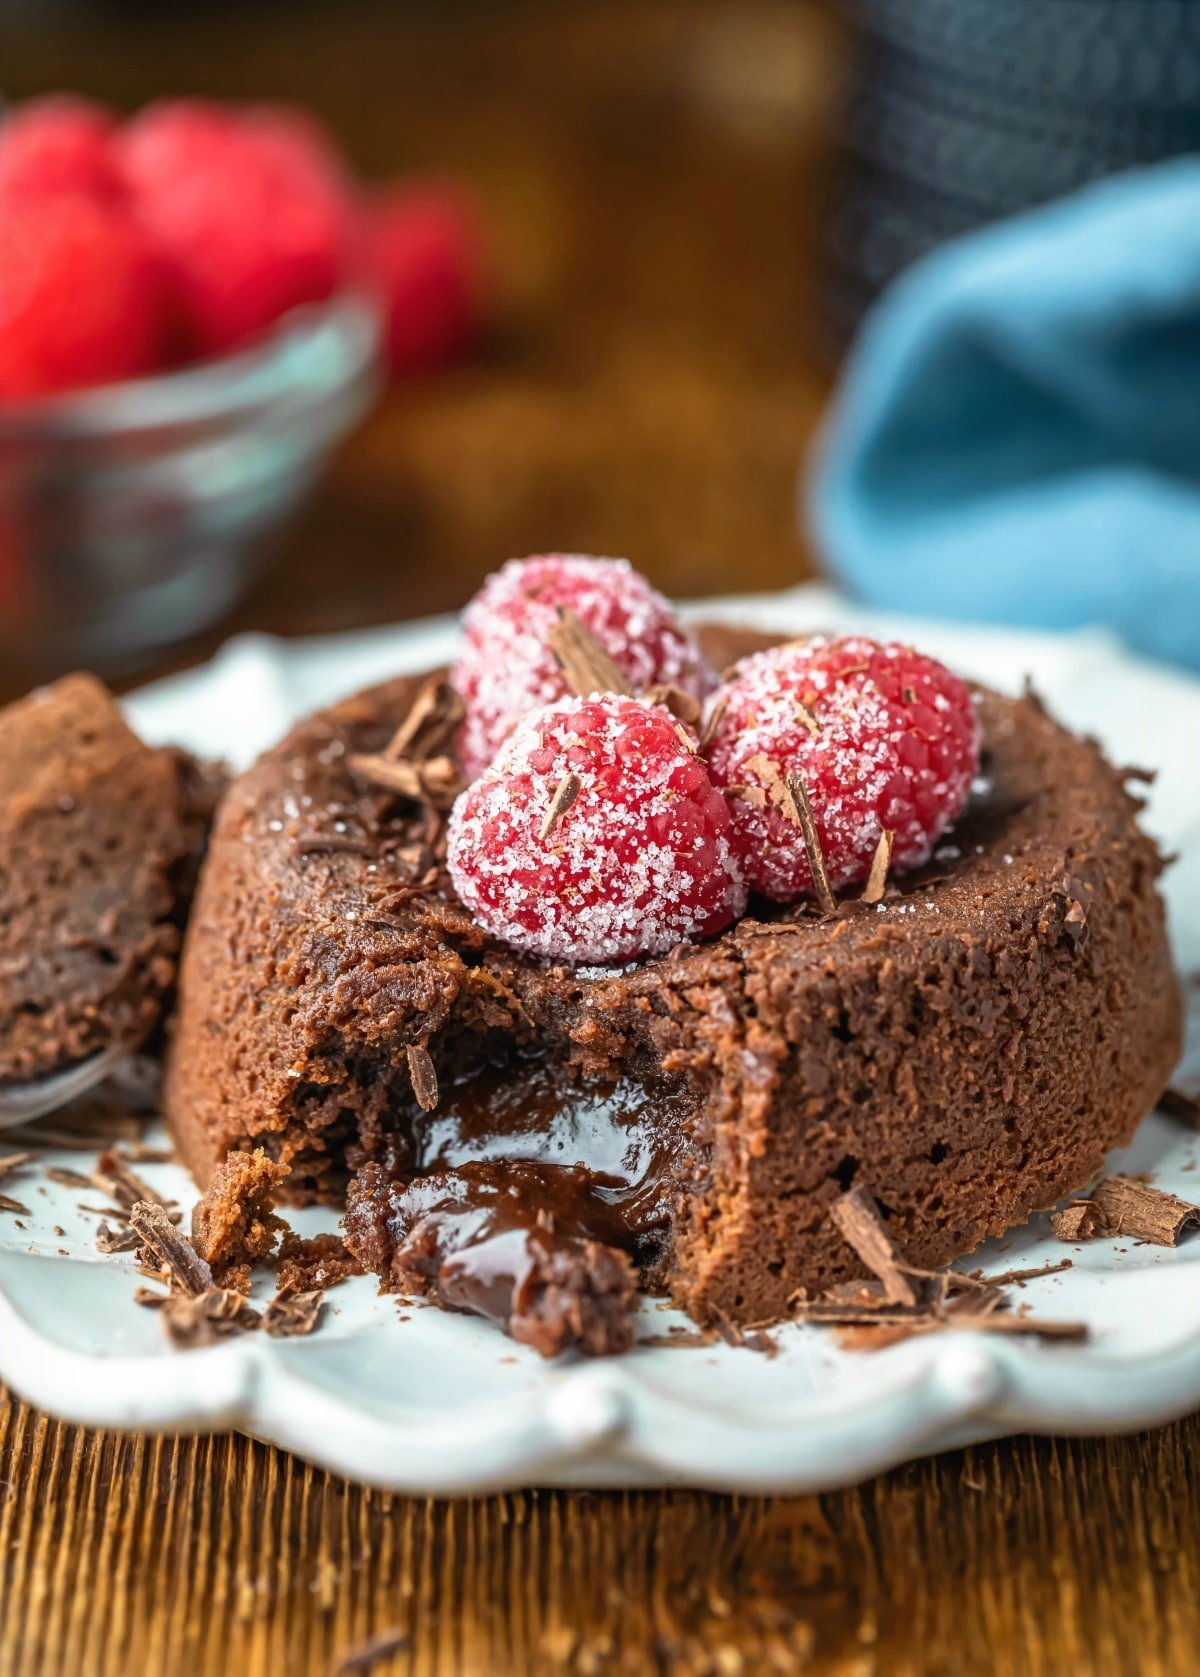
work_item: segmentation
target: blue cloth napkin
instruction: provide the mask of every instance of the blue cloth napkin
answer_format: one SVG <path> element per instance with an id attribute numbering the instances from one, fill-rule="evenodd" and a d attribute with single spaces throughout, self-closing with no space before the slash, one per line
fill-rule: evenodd
<path id="1" fill-rule="evenodd" d="M 1200 156 L 1126 174 L 941 248 L 908 271 L 874 307 L 854 348 L 808 483 L 815 538 L 831 571 L 852 591 L 878 605 L 917 613 L 1057 628 L 1101 623 L 1143 651 L 1200 669 Z"/>

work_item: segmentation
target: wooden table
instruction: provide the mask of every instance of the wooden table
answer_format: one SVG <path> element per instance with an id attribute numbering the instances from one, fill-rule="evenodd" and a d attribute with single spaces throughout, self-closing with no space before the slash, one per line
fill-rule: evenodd
<path id="1" fill-rule="evenodd" d="M 336 7 L 143 8 L 22 34 L 0 28 L 0 61 L 10 95 L 68 82 L 131 105 L 164 88 L 299 98 L 326 112 L 366 171 L 453 167 L 484 192 L 496 232 L 504 323 L 479 365 L 393 395 L 338 460 L 325 489 L 231 621 L 161 664 L 205 655 L 230 628 L 337 629 L 455 606 L 499 557 L 549 546 L 628 553 L 676 592 L 782 586 L 810 568 L 793 519 L 795 465 L 824 404 L 829 379 L 813 324 L 829 94 L 842 58 L 826 17 L 803 0 L 610 0 L 566 6 L 477 0 L 389 8 L 344 0 Z M 1200 1639 L 1200 1525 L 1195 1488 L 1200 1426 L 1194 1421 L 1128 1441 L 1012 1441 L 917 1464 L 852 1491 L 813 1499 L 738 1499 L 696 1494 L 525 1494 L 446 1505 L 364 1491 L 246 1439 L 150 1440 L 66 1428 L 13 1401 L 0 1407 L 0 1677 L 298 1677 L 330 1671 L 374 1635 L 403 1641 L 372 1673 L 785 1674 L 1111 1674 L 1192 1672 Z M 30 671 L 0 670 L 2 693 L 19 691 Z"/>

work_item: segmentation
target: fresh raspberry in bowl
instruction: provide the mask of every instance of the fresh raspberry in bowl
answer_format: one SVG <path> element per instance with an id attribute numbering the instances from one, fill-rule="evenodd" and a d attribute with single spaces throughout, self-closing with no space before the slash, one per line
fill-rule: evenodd
<path id="1" fill-rule="evenodd" d="M 116 119 L 105 107 L 83 98 L 63 94 L 29 101 L 6 115 L 0 129 L 0 200 L 12 201 L 21 196 L 43 197 L 60 192 L 79 192 L 115 200 L 123 196 L 123 187 L 113 158 L 111 145 Z"/>
<path id="2" fill-rule="evenodd" d="M 330 299 L 351 278 L 357 241 L 354 192 L 334 151 L 309 118 L 268 108 L 232 108 L 198 101 L 172 100 L 149 106 L 124 126 L 114 141 L 116 159 L 134 209 L 161 255 L 172 295 L 179 352 L 185 357 L 213 356 L 235 349 L 265 332 L 293 308 Z"/>
<path id="3" fill-rule="evenodd" d="M 533 710 L 566 697 L 570 689 L 549 643 L 549 636 L 564 609 L 576 615 L 637 693 L 657 684 L 674 686 L 699 700 L 712 683 L 695 641 L 677 622 L 668 602 L 624 560 L 549 553 L 509 562 L 485 582 L 464 613 L 465 644 L 452 678 L 468 712 L 459 740 L 460 756 L 469 775 L 480 774 L 520 720 Z"/>
<path id="4" fill-rule="evenodd" d="M 967 684 L 935 660 L 897 643 L 852 636 L 780 646 L 743 659 L 713 699 L 710 711 L 708 762 L 712 780 L 729 796 L 736 856 L 749 887 L 783 903 L 816 893 L 792 778 L 798 779 L 808 799 L 832 887 L 866 880 L 883 832 L 892 835 L 891 865 L 901 870 L 923 864 L 937 839 L 962 811 L 979 766 L 980 729 Z"/>
<path id="5" fill-rule="evenodd" d="M 718 933 L 742 911 L 746 897 L 731 856 L 729 807 L 713 786 L 686 730 L 661 706 L 615 695 L 571 699 L 540 709 L 521 723 L 487 773 L 459 797 L 449 820 L 447 865 L 460 900 L 493 935 L 519 949 L 567 963 L 608 963 L 666 951 L 682 940 Z"/>
<path id="6" fill-rule="evenodd" d="M 0 400 L 25 400 L 141 376 L 156 369 L 161 357 L 165 315 L 161 271 L 140 228 L 121 206 L 84 193 L 63 191 L 23 200 L 18 213 L 0 215 Z"/>

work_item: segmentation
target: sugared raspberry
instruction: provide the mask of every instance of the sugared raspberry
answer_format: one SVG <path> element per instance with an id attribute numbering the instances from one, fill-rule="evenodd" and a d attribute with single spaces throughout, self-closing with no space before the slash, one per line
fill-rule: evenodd
<path id="1" fill-rule="evenodd" d="M 163 312 L 161 274 L 142 232 L 122 209 L 91 196 L 64 193 L 11 203 L 0 217 L 0 398 L 20 400 L 149 373 L 161 359 Z"/>
<path id="2" fill-rule="evenodd" d="M 678 626 L 668 602 L 625 561 L 573 555 L 541 555 L 509 562 L 487 579 L 464 613 L 465 644 L 452 678 L 468 712 L 459 740 L 460 755 L 469 775 L 480 774 L 520 719 L 533 710 L 567 696 L 569 689 L 547 641 L 563 607 L 572 611 L 595 636 L 637 692 L 657 683 L 674 685 L 699 699 L 711 683 L 695 642 Z"/>
<path id="3" fill-rule="evenodd" d="M 105 107 L 70 95 L 55 95 L 29 101 L 15 108 L 0 125 L 0 197 L 10 201 L 17 196 L 43 196 L 61 192 L 84 193 L 112 199 L 121 197 L 122 188 L 110 146 L 116 123 Z"/>
<path id="4" fill-rule="evenodd" d="M 936 839 L 963 809 L 979 762 L 979 725 L 968 687 L 942 665 L 906 646 L 854 636 L 778 647 L 744 659 L 712 701 L 716 723 L 708 754 L 711 779 L 729 794 L 736 853 L 748 886 L 780 902 L 812 894 L 814 885 L 807 852 L 788 789 L 787 776 L 799 775 L 812 809 L 830 879 L 835 889 L 867 877 L 883 829 L 894 834 L 892 865 L 902 870 L 925 862 Z"/>
<path id="5" fill-rule="evenodd" d="M 237 110 L 191 101 L 167 101 L 148 107 L 120 133 L 114 147 L 130 196 L 164 263 L 172 291 L 178 349 L 185 355 L 212 355 L 233 349 L 259 336 L 295 306 L 327 299 L 344 283 L 353 261 L 357 228 L 352 193 L 332 149 L 323 146 L 313 123 L 289 113 L 259 108 Z"/>
<path id="6" fill-rule="evenodd" d="M 486 774 L 459 797 L 449 820 L 448 866 L 458 896 L 492 935 L 520 949 L 571 963 L 606 963 L 666 950 L 684 939 L 717 933 L 743 909 L 745 896 L 731 860 L 729 812 L 687 735 L 667 710 L 635 699 L 606 695 L 548 706 L 525 719 Z"/>
<path id="7" fill-rule="evenodd" d="M 363 211 L 366 269 L 382 299 L 386 318 L 386 349 L 393 374 L 402 376 L 434 370 L 460 358 L 478 337 L 484 321 L 488 287 L 485 238 L 476 207 L 460 192 L 436 183 L 399 185 L 375 195 Z"/>

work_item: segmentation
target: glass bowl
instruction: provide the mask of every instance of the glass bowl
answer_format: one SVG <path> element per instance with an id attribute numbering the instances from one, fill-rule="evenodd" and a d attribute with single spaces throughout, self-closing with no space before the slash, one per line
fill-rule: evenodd
<path id="1" fill-rule="evenodd" d="M 0 404 L 0 649 L 54 668 L 75 661 L 118 666 L 219 618 L 245 588 L 258 568 L 265 538 L 296 510 L 335 445 L 367 410 L 378 388 L 379 319 L 374 304 L 357 293 L 290 314 L 268 339 L 244 352 L 145 379 L 27 403 Z"/>

